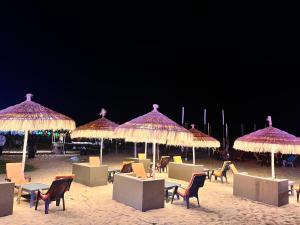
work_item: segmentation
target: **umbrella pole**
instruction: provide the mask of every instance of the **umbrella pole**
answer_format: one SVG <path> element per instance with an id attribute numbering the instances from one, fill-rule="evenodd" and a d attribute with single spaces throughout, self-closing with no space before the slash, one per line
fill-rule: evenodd
<path id="1" fill-rule="evenodd" d="M 147 158 L 147 142 L 145 142 L 145 158 Z"/>
<path id="2" fill-rule="evenodd" d="M 136 143 L 134 143 L 134 158 L 137 158 L 137 154 Z"/>
<path id="3" fill-rule="evenodd" d="M 23 171 L 25 170 L 25 166 L 26 154 L 27 147 L 28 137 L 28 130 L 25 131 L 23 146 L 22 162 Z"/>
<path id="4" fill-rule="evenodd" d="M 152 171 L 152 175 L 154 179 L 155 177 L 155 163 L 156 165 L 155 160 L 156 146 L 156 144 L 157 143 L 153 142 L 153 160 Z"/>
<path id="5" fill-rule="evenodd" d="M 275 174 L 274 159 L 274 151 L 272 148 L 271 156 L 271 160 L 272 174 L 272 179 L 275 179 Z"/>
<path id="6" fill-rule="evenodd" d="M 100 147 L 100 162 L 102 165 L 102 157 L 103 143 L 103 138 L 101 138 Z"/>
<path id="7" fill-rule="evenodd" d="M 193 145 L 193 163 L 195 166 L 195 147 Z"/>

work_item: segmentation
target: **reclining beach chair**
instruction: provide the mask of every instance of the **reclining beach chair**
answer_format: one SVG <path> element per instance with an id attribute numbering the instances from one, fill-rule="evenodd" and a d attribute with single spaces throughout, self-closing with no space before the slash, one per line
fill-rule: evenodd
<path id="1" fill-rule="evenodd" d="M 192 177 L 187 188 L 177 187 L 176 186 L 172 196 L 171 204 L 173 203 L 174 197 L 175 195 L 179 195 L 184 198 L 185 203 L 186 201 L 187 208 L 189 208 L 189 198 L 195 197 L 196 198 L 197 198 L 198 205 L 200 206 L 199 201 L 198 191 L 200 187 L 203 187 L 205 182 L 206 176 L 206 174 L 204 173 L 193 173 Z"/>
<path id="2" fill-rule="evenodd" d="M 93 166 L 100 166 L 101 162 L 100 164 L 100 159 L 97 155 L 96 157 L 94 156 L 90 156 L 89 159 L 89 164 Z"/>
<path id="3" fill-rule="evenodd" d="M 181 156 L 173 156 L 173 161 L 176 163 L 183 163 L 182 158 Z"/>
<path id="4" fill-rule="evenodd" d="M 141 178 L 147 178 L 151 177 L 150 174 L 148 176 L 147 174 L 144 167 L 143 163 L 132 163 L 132 169 L 134 174 L 136 174 L 136 177 Z"/>
<path id="5" fill-rule="evenodd" d="M 31 181 L 31 177 L 29 176 L 25 176 L 24 173 L 22 165 L 22 163 L 6 163 L 6 176 L 5 180 L 10 182 L 14 182 L 15 184 L 15 186 L 19 186 L 23 184 L 27 183 Z"/>
<path id="6" fill-rule="evenodd" d="M 45 214 L 48 214 L 49 206 L 50 202 L 55 201 L 56 201 L 56 206 L 59 206 L 61 198 L 63 202 L 63 210 L 65 210 L 65 203 L 64 196 L 65 192 L 69 189 L 71 184 L 73 180 L 72 178 L 61 178 L 63 179 L 58 179 L 53 181 L 49 189 L 46 193 L 47 194 L 42 194 L 41 191 L 38 191 L 37 195 L 36 200 L 35 210 L 37 210 L 39 200 L 42 199 L 44 202 L 45 200 Z"/>
<path id="7" fill-rule="evenodd" d="M 218 177 L 220 178 L 222 183 L 223 183 L 223 177 L 225 177 L 226 181 L 227 184 L 227 174 L 226 174 L 227 172 L 230 168 L 231 161 L 224 161 L 222 168 L 217 169 L 213 169 L 211 174 L 210 177 L 210 182 L 213 175 L 214 177 L 215 175 L 215 179 L 216 181 Z"/>
<path id="8" fill-rule="evenodd" d="M 138 159 L 146 159 L 146 155 L 143 153 L 138 153 Z"/>
<path id="9" fill-rule="evenodd" d="M 155 166 L 158 171 L 161 172 L 162 169 L 164 173 L 165 168 L 167 173 L 167 165 L 168 165 L 170 161 L 170 157 L 168 156 L 162 156 L 159 162 L 156 163 L 156 166 Z"/>

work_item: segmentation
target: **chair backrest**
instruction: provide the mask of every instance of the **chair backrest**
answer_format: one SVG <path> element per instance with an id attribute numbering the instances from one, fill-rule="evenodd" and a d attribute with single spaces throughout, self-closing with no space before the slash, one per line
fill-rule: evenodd
<path id="1" fill-rule="evenodd" d="M 206 174 L 204 173 L 193 173 L 191 179 L 187 188 L 188 194 L 190 196 L 198 196 L 198 192 L 199 188 L 204 186 L 205 181 L 206 177 Z"/>
<path id="2" fill-rule="evenodd" d="M 183 163 L 181 156 L 173 156 L 173 161 L 176 163 Z"/>
<path id="3" fill-rule="evenodd" d="M 49 189 L 46 194 L 48 197 L 49 195 L 50 201 L 58 200 L 57 199 L 61 198 L 68 189 L 70 187 L 71 183 L 74 180 L 71 178 L 61 178 L 63 179 L 54 180 L 51 185 Z"/>
<path id="4" fill-rule="evenodd" d="M 238 172 L 237 168 L 235 166 L 232 162 L 230 165 L 230 169 L 232 170 L 233 174 L 237 174 Z"/>
<path id="5" fill-rule="evenodd" d="M 71 175 L 56 175 L 54 179 L 54 180 L 63 179 L 70 179 L 74 180 L 75 179 L 75 175 L 73 174 Z M 69 184 L 68 188 L 67 186 L 67 191 L 71 190 L 70 189 L 71 184 L 72 180 Z"/>
<path id="6" fill-rule="evenodd" d="M 120 173 L 129 173 L 133 172 L 132 166 L 132 162 L 126 163 L 123 162 L 122 169 L 121 167 Z"/>
<path id="7" fill-rule="evenodd" d="M 134 173 L 135 173 L 137 177 L 142 178 L 147 178 L 147 174 L 144 167 L 143 163 L 132 163 L 132 169 Z"/>
<path id="8" fill-rule="evenodd" d="M 160 162 L 160 166 L 162 167 L 166 167 L 170 161 L 170 157 L 168 156 L 162 156 Z"/>
<path id="9" fill-rule="evenodd" d="M 96 157 L 94 156 L 90 156 L 89 159 L 89 164 L 93 166 L 100 166 L 101 162 L 100 164 L 100 159 L 97 155 Z"/>
<path id="10" fill-rule="evenodd" d="M 141 159 L 146 159 L 146 155 L 143 153 L 138 153 L 138 158 Z"/>
<path id="11" fill-rule="evenodd" d="M 23 167 L 22 168 L 22 163 L 6 163 L 6 174 L 7 178 L 11 180 L 13 182 L 17 183 L 21 183 L 26 181 L 24 174 Z"/>

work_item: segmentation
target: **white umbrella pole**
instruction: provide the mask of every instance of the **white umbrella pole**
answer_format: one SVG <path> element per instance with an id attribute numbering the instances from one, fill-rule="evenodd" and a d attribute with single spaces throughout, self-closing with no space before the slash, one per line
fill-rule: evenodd
<path id="1" fill-rule="evenodd" d="M 195 166 L 195 147 L 193 145 L 193 163 Z"/>
<path id="2" fill-rule="evenodd" d="M 145 142 L 145 158 L 147 158 L 147 142 Z"/>
<path id="3" fill-rule="evenodd" d="M 102 157 L 103 143 L 103 138 L 101 138 L 100 149 L 100 162 L 102 165 Z"/>
<path id="4" fill-rule="evenodd" d="M 155 163 L 156 165 L 155 160 L 156 146 L 156 144 L 157 143 L 153 142 L 153 160 L 152 171 L 152 175 L 154 179 L 155 177 Z"/>
<path id="5" fill-rule="evenodd" d="M 23 171 L 25 170 L 25 166 L 26 154 L 27 147 L 28 135 L 28 130 L 26 130 L 25 133 L 24 137 L 23 148 L 22 161 Z"/>
<path id="6" fill-rule="evenodd" d="M 134 158 L 137 158 L 137 154 L 136 143 L 134 143 Z"/>
<path id="7" fill-rule="evenodd" d="M 271 156 L 271 160 L 272 174 L 272 179 L 275 179 L 275 173 L 274 158 L 274 151 L 272 148 Z"/>

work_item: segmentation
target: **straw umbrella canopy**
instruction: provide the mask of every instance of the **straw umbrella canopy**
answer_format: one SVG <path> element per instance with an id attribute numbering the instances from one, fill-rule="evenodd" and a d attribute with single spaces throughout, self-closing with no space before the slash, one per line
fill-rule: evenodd
<path id="1" fill-rule="evenodd" d="M 24 131 L 23 155 L 22 157 L 23 169 L 25 165 L 26 149 L 28 137 L 28 131 L 41 130 L 58 130 L 62 129 L 67 130 L 71 130 L 75 129 L 75 122 L 70 118 L 64 115 L 54 111 L 35 102 L 31 100 L 33 94 L 26 94 L 26 100 L 18 104 L 9 107 L 0 111 L 0 130 L 5 131 Z"/>
<path id="2" fill-rule="evenodd" d="M 192 146 L 193 150 L 193 164 L 195 164 L 195 149 L 196 147 L 201 148 L 216 148 L 220 147 L 220 142 L 216 139 L 196 129 L 194 124 L 191 125 L 192 128 L 188 130 L 193 134 L 193 142 Z"/>
<path id="3" fill-rule="evenodd" d="M 114 132 L 118 124 L 115 123 L 111 121 L 106 118 L 105 117 L 107 111 L 103 108 L 100 113 L 101 118 L 86 124 L 78 127 L 74 130 L 71 133 L 71 138 L 94 138 L 99 139 L 101 140 L 100 149 L 100 158 L 102 164 L 102 155 L 103 143 L 103 139 L 110 139 L 115 138 L 115 134 Z"/>
<path id="4" fill-rule="evenodd" d="M 275 179 L 274 156 L 275 153 L 280 152 L 283 154 L 300 154 L 300 138 L 279 129 L 272 127 L 272 121 L 270 115 L 267 119 L 269 122 L 269 127 L 264 128 L 243 136 L 237 139 L 234 143 L 233 148 L 244 151 L 257 152 L 271 152 L 271 160 L 272 174 L 272 178 Z"/>
<path id="5" fill-rule="evenodd" d="M 158 105 L 154 103 L 152 111 L 142 116 L 140 116 L 132 120 L 121 125 L 116 128 L 116 134 L 119 138 L 123 138 L 127 141 L 132 142 L 149 142 L 153 144 L 153 176 L 155 172 L 155 160 L 156 144 L 164 144 L 182 146 L 186 146 L 190 145 L 193 140 L 193 135 L 186 129 L 182 127 L 158 111 Z"/>

